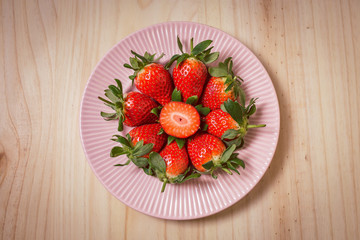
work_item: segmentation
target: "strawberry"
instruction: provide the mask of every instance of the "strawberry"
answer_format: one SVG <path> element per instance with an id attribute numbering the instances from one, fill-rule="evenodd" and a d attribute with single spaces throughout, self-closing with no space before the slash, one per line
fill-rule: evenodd
<path id="1" fill-rule="evenodd" d="M 231 169 L 239 174 L 236 168 L 240 166 L 244 167 L 245 166 L 243 161 L 237 158 L 237 154 L 233 153 L 236 147 L 234 144 L 226 148 L 223 142 L 218 138 L 210 134 L 200 132 L 195 135 L 188 140 L 187 147 L 189 156 L 193 166 L 200 172 L 206 172 L 210 173 L 213 178 L 218 178 L 214 173 L 214 169 L 220 168 L 229 174 L 232 174 Z"/>
<path id="2" fill-rule="evenodd" d="M 165 143 L 167 138 L 167 134 L 162 132 L 161 130 L 161 126 L 158 122 L 154 124 L 149 124 L 140 126 L 133 129 L 129 132 L 129 134 L 131 138 L 131 142 L 134 146 L 140 141 L 144 141 L 143 145 L 144 144 L 148 144 L 150 143 L 154 144 L 152 151 L 156 152 L 160 152 Z M 148 155 L 144 155 L 144 157 L 148 158 Z"/>
<path id="3" fill-rule="evenodd" d="M 179 48 L 182 54 L 177 54 L 173 56 L 170 60 L 165 66 L 168 69 L 176 59 L 177 63 L 173 70 L 173 77 L 174 83 L 176 88 L 181 91 L 183 98 L 185 103 L 189 97 L 196 96 L 200 98 L 204 85 L 208 75 L 206 65 L 204 65 L 214 61 L 218 58 L 219 54 L 218 52 L 210 53 L 212 48 L 213 47 L 207 48 L 212 42 L 211 40 L 207 40 L 203 41 L 198 44 L 193 48 L 193 39 L 191 39 L 191 49 L 190 54 L 183 52 L 183 46 L 178 36 L 177 40 Z"/>
<path id="4" fill-rule="evenodd" d="M 202 98 L 201 102 L 204 107 L 208 107 L 212 110 L 219 109 L 222 103 L 229 99 L 234 101 L 239 97 L 244 100 L 245 98 L 244 92 L 241 88 L 241 83 L 238 79 L 243 80 L 239 77 L 234 75 L 232 68 L 233 63 L 230 56 L 230 58 L 225 59 L 224 63 L 220 62 L 218 67 L 210 67 L 209 70 L 210 75 L 212 76 L 206 85 Z"/>
<path id="5" fill-rule="evenodd" d="M 187 152 L 185 148 L 179 148 L 177 144 L 174 142 L 165 147 L 159 154 L 155 152 L 151 152 L 149 159 L 150 166 L 155 172 L 155 173 L 160 180 L 164 182 L 162 187 L 161 192 L 163 192 L 167 183 L 181 183 L 192 178 L 196 178 L 200 176 L 200 174 L 192 172 L 189 176 L 186 177 L 190 169 L 189 164 L 189 160 Z"/>
<path id="6" fill-rule="evenodd" d="M 200 123 L 200 116 L 195 107 L 191 105 L 186 103 L 173 101 L 165 105 L 162 109 L 160 113 L 160 117 L 159 121 L 164 131 L 168 134 L 177 138 L 186 138 L 192 135 L 199 129 Z"/>
<path id="7" fill-rule="evenodd" d="M 110 153 L 110 157 L 116 157 L 127 154 L 128 160 L 125 164 L 117 164 L 114 166 L 123 166 L 128 165 L 131 161 L 137 166 L 144 169 L 145 172 L 147 172 L 148 159 L 150 152 L 159 152 L 165 143 L 167 136 L 165 133 L 160 133 L 161 125 L 157 123 L 153 124 L 149 124 L 140 126 L 133 129 L 125 137 L 118 135 L 114 135 L 112 140 L 121 143 L 122 147 L 117 146 L 113 147 Z"/>
<path id="8" fill-rule="evenodd" d="M 251 99 L 249 105 L 245 108 L 237 102 L 235 102 L 229 99 L 221 105 L 221 109 L 218 109 L 210 112 L 205 118 L 205 123 L 207 126 L 207 132 L 211 134 L 224 140 L 228 146 L 234 144 L 238 147 L 242 146 L 243 142 L 243 139 L 247 132 L 247 130 L 251 128 L 263 127 L 267 126 L 265 124 L 255 125 L 250 125 L 248 124 L 250 116 L 255 113 L 256 109 L 255 103 L 256 99 Z"/>
<path id="9" fill-rule="evenodd" d="M 126 94 L 123 94 L 121 82 L 117 79 L 114 80 L 117 82 L 118 87 L 111 85 L 105 91 L 105 95 L 109 100 L 99 97 L 98 98 L 104 102 L 106 106 L 110 107 L 116 112 L 110 113 L 101 112 L 101 116 L 107 121 L 112 120 L 119 119 L 118 131 L 123 131 L 123 124 L 130 126 L 137 126 L 150 123 L 155 123 L 157 119 L 156 115 L 152 114 L 151 111 L 154 107 L 155 109 L 159 105 L 146 95 L 138 92 L 130 92 Z"/>
<path id="10" fill-rule="evenodd" d="M 139 91 L 153 98 L 163 106 L 171 100 L 171 94 L 174 88 L 169 72 L 165 69 L 163 65 L 154 62 L 164 56 L 162 55 L 158 58 L 154 60 L 155 54 L 151 55 L 147 52 L 142 56 L 133 51 L 130 52 L 136 56 L 130 59 L 130 64 L 124 64 L 124 67 L 132 69 L 135 71 L 133 75 L 129 76 Z"/>

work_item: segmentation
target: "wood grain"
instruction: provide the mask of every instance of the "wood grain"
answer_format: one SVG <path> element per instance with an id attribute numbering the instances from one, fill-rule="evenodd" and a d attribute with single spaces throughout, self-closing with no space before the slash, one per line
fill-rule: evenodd
<path id="1" fill-rule="evenodd" d="M 277 0 L 253 1 L 155 1 L 149 0 L 127 1 L 93 1 L 3 0 L 1 4 L 0 45 L 0 239 L 254 239 L 360 239 L 360 128 L 360 49 L 358 43 L 360 39 L 360 0 L 287 1 Z M 271 166 L 259 184 L 244 198 L 233 206 L 220 213 L 203 219 L 188 221 L 168 221 L 147 216 L 128 208 L 106 191 L 92 172 L 84 156 L 79 137 L 79 112 L 82 93 L 90 73 L 102 56 L 115 44 L 130 33 L 156 23 L 181 20 L 203 23 L 221 29 L 237 38 L 255 53 L 269 72 L 278 95 L 281 113 L 281 129 L 278 147 Z"/>

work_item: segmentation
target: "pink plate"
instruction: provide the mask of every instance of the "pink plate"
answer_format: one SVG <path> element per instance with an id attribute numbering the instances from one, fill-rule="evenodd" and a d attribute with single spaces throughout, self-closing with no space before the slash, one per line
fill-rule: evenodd
<path id="1" fill-rule="evenodd" d="M 277 144 L 279 134 L 280 118 L 277 96 L 270 78 L 263 66 L 252 52 L 236 39 L 220 30 L 201 24 L 189 22 L 168 22 L 145 28 L 130 35 L 114 46 L 97 65 L 89 80 L 85 89 L 81 106 L 80 128 L 83 147 L 88 161 L 96 176 L 113 195 L 128 206 L 143 213 L 159 218 L 180 220 L 200 218 L 216 213 L 234 204 L 246 195 L 259 181 L 267 169 L 273 157 Z M 245 147 L 239 151 L 239 156 L 246 161 L 246 169 L 240 169 L 241 175 L 220 173 L 218 179 L 214 180 L 209 175 L 177 185 L 168 184 L 164 193 L 160 192 L 162 183 L 157 178 L 146 175 L 143 171 L 132 164 L 125 167 L 113 167 L 114 164 L 125 162 L 125 157 L 110 158 L 109 153 L 111 148 L 117 144 L 109 140 L 114 134 L 118 134 L 116 121 L 105 122 L 100 115 L 100 111 L 106 111 L 110 110 L 96 97 L 103 96 L 105 90 L 110 84 L 114 84 L 114 78 L 121 79 L 125 93 L 132 90 L 131 80 L 127 77 L 133 73 L 122 65 L 129 62 L 130 49 L 142 54 L 146 51 L 153 53 L 165 53 L 165 57 L 161 58 L 161 63 L 167 62 L 173 54 L 179 53 L 176 39 L 178 35 L 184 45 L 185 50 L 189 50 L 189 40 L 194 37 L 194 45 L 201 41 L 208 39 L 213 40 L 214 51 L 220 51 L 219 62 L 232 55 L 234 63 L 233 71 L 244 79 L 243 87 L 248 99 L 258 96 L 257 111 L 250 119 L 251 124 L 267 124 L 266 128 L 250 129 L 245 139 Z"/>

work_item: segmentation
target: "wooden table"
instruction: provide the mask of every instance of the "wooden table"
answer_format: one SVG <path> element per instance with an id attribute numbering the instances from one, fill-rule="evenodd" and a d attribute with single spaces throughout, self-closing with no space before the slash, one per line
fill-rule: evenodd
<path id="1" fill-rule="evenodd" d="M 11 239 L 360 239 L 360 47 L 360 0 L 248 1 L 91 1 L 6 0 L 1 3 L 0 45 L 0 239 Z M 111 47 L 130 33 L 153 24 L 173 20 L 183 20 L 203 23 L 221 29 L 240 40 L 256 54 L 269 72 L 278 95 L 281 113 L 281 129 L 278 147 L 270 167 L 258 185 L 241 201 L 220 213 L 200 220 L 184 221 L 169 221 L 150 217 L 129 208 L 113 197 L 96 178 L 85 159 L 79 136 L 79 113 L 81 97 L 88 78 L 96 64 Z"/>

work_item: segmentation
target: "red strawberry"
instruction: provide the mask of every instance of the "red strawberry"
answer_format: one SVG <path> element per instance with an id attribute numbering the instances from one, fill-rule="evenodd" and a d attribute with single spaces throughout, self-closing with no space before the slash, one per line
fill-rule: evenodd
<path id="1" fill-rule="evenodd" d="M 145 169 L 147 167 L 149 154 L 151 151 L 155 152 L 159 152 L 166 141 L 167 135 L 160 132 L 161 125 L 157 123 L 155 124 L 149 124 L 140 126 L 135 128 L 130 131 L 126 138 L 122 136 L 118 135 L 114 135 L 115 138 L 111 140 L 121 143 L 122 147 L 117 146 L 111 149 L 110 157 L 115 157 L 126 154 L 129 159 L 125 164 L 118 164 L 114 166 L 121 166 L 128 165 L 131 161 L 137 166 Z"/>
<path id="2" fill-rule="evenodd" d="M 208 107 L 212 110 L 219 109 L 224 102 L 229 99 L 235 101 L 239 95 L 243 105 L 245 104 L 245 95 L 241 87 L 241 83 L 238 79 L 243 80 L 239 77 L 234 75 L 232 68 L 233 63 L 230 56 L 223 62 L 225 63 L 220 62 L 218 67 L 210 67 L 209 70 L 210 75 L 212 76 L 205 87 L 201 102 L 204 107 Z"/>
<path id="3" fill-rule="evenodd" d="M 192 105 L 181 102 L 170 102 L 163 107 L 160 113 L 160 123 L 165 132 L 170 135 L 179 138 L 186 138 L 192 135 L 199 129 L 200 123 L 200 116 L 196 109 Z"/>
<path id="4" fill-rule="evenodd" d="M 130 58 L 131 65 L 127 64 L 124 64 L 124 67 L 132 69 L 136 72 L 132 75 L 128 77 L 134 82 L 138 90 L 147 95 L 151 97 L 163 105 L 171 101 L 171 94 L 174 88 L 169 72 L 165 69 L 163 65 L 154 62 L 164 56 L 162 55 L 158 58 L 154 60 L 155 54 L 151 55 L 149 53 L 145 52 L 144 56 L 139 55 L 133 51 L 130 52 L 136 56 L 134 58 Z"/>
<path id="5" fill-rule="evenodd" d="M 166 164 L 166 176 L 171 179 L 185 172 L 185 171 L 188 167 L 189 163 L 189 160 L 188 155 L 185 147 L 180 149 L 177 144 L 174 142 L 169 145 L 165 146 L 165 147 L 160 153 L 160 155 L 164 160 Z"/>
<path id="6" fill-rule="evenodd" d="M 210 53 L 212 48 L 207 47 L 213 42 L 210 40 L 206 40 L 200 43 L 193 48 L 193 39 L 191 39 L 191 50 L 190 54 L 184 53 L 182 48 L 182 44 L 179 38 L 177 38 L 179 48 L 182 54 L 181 55 L 177 54 L 170 59 L 169 63 L 164 66 L 168 69 L 176 59 L 177 63 L 173 70 L 173 77 L 174 83 L 176 88 L 181 91 L 183 97 L 183 101 L 186 102 L 188 98 L 192 96 L 196 96 L 200 98 L 204 85 L 208 75 L 206 65 L 204 65 L 214 61 L 218 58 L 219 54 L 218 52 Z"/>
<path id="7" fill-rule="evenodd" d="M 205 117 L 205 123 L 207 126 L 207 132 L 226 141 L 228 146 L 234 144 L 238 147 L 243 144 L 243 139 L 246 134 L 248 129 L 251 128 L 263 127 L 267 126 L 263 124 L 259 125 L 249 125 L 248 120 L 251 115 L 255 113 L 256 109 L 255 102 L 256 99 L 251 99 L 250 103 L 246 108 L 242 106 L 237 102 L 232 101 L 229 99 L 222 104 L 220 109 L 218 109 L 211 112 Z"/>
<path id="8" fill-rule="evenodd" d="M 144 144 L 148 144 L 150 143 L 154 144 L 152 151 L 156 152 L 160 152 L 165 143 L 167 138 L 167 134 L 165 133 L 161 133 L 161 126 L 158 122 L 154 124 L 149 124 L 140 126 L 133 129 L 129 132 L 129 134 L 131 138 L 131 142 L 134 146 L 140 141 L 144 141 Z M 143 156 L 148 158 L 148 155 Z"/>
<path id="9" fill-rule="evenodd" d="M 229 170 L 233 170 L 238 173 L 240 173 L 235 169 L 239 166 L 244 166 L 244 162 L 236 157 L 238 155 L 233 153 L 236 147 L 235 145 L 231 145 L 230 147 L 226 148 L 223 142 L 218 138 L 210 134 L 204 133 L 199 133 L 194 136 L 188 140 L 187 148 L 190 159 L 193 165 L 198 171 L 203 172 L 209 172 L 214 178 L 218 178 L 213 173 L 216 168 L 220 168 L 229 174 L 233 173 Z"/>
<path id="10" fill-rule="evenodd" d="M 105 91 L 105 95 L 109 100 L 99 97 L 106 105 L 112 108 L 116 112 L 110 113 L 101 112 L 101 116 L 106 120 L 110 120 L 119 119 L 118 131 L 123 131 L 123 123 L 129 126 L 137 126 L 150 123 L 155 123 L 157 119 L 156 115 L 152 114 L 151 111 L 154 108 L 158 107 L 158 104 L 149 97 L 141 93 L 137 92 L 130 92 L 124 95 L 123 96 L 122 86 L 121 82 L 117 79 L 114 80 L 117 82 L 118 87 L 111 85 Z"/>
<path id="11" fill-rule="evenodd" d="M 189 160 L 187 152 L 185 148 L 180 149 L 176 143 L 172 142 L 171 144 L 166 146 L 159 154 L 155 152 L 151 153 L 149 158 L 150 166 L 155 172 L 155 173 L 160 180 L 164 182 L 161 192 L 163 192 L 167 183 L 181 183 L 187 180 L 192 178 L 196 178 L 200 176 L 200 174 L 192 172 L 189 176 L 186 177 L 187 173 L 189 172 L 190 168 L 188 168 L 189 164 Z"/>

